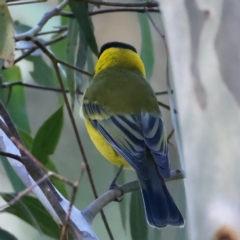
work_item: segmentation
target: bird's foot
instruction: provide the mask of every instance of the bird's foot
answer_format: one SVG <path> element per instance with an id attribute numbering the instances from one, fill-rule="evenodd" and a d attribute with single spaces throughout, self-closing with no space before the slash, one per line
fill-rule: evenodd
<path id="1" fill-rule="evenodd" d="M 113 181 L 110 185 L 109 190 L 116 190 L 121 191 L 122 194 L 120 195 L 123 195 L 123 192 L 122 187 L 118 185 L 114 182 Z M 123 198 L 122 196 L 120 197 L 119 197 L 113 200 L 113 201 L 117 202 L 121 202 Z"/>
<path id="2" fill-rule="evenodd" d="M 121 165 L 116 175 L 112 181 L 110 185 L 109 190 L 112 190 L 113 189 L 121 191 L 121 192 L 123 196 L 123 191 L 121 187 L 120 186 L 116 184 L 116 181 L 122 170 L 124 166 L 122 165 Z M 113 201 L 121 202 L 122 201 L 122 197 L 118 197 L 120 198 L 117 198 L 114 200 Z"/>

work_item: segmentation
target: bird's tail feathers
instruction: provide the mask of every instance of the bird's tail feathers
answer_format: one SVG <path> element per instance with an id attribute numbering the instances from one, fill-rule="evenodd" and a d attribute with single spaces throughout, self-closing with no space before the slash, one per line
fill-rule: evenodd
<path id="1" fill-rule="evenodd" d="M 177 226 L 184 226 L 184 220 L 182 216 L 173 199 L 168 191 L 163 178 L 159 174 L 156 164 L 151 161 L 148 166 L 148 171 L 150 171 L 150 179 L 145 179 L 138 175 L 139 182 L 141 187 L 142 194 L 145 208 L 145 212 L 148 223 L 153 227 L 160 228 L 164 227 L 168 225 Z"/>

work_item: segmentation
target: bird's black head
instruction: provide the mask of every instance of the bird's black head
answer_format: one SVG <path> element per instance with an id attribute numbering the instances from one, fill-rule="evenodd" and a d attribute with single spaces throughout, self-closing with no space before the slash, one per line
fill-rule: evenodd
<path id="1" fill-rule="evenodd" d="M 98 57 L 100 57 L 102 53 L 106 50 L 110 48 L 122 48 L 131 50 L 135 52 L 136 53 L 137 53 L 136 49 L 131 45 L 125 43 L 119 42 L 113 41 L 115 42 L 109 42 L 105 44 L 102 46 Z"/>

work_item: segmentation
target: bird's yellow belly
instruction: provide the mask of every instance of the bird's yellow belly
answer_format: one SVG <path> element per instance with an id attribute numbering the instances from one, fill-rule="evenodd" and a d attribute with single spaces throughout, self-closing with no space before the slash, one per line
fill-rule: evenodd
<path id="1" fill-rule="evenodd" d="M 121 156 L 117 153 L 114 149 L 102 136 L 92 125 L 88 120 L 85 120 L 85 124 L 90 137 L 97 149 L 107 160 L 114 164 L 118 166 L 124 165 L 124 167 L 130 167 L 129 163 Z"/>

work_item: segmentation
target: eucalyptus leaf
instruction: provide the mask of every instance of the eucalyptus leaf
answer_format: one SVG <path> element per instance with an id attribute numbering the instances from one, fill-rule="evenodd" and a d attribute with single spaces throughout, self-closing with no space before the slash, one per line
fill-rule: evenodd
<path id="1" fill-rule="evenodd" d="M 31 225 L 39 231 L 50 237 L 54 238 L 55 239 L 60 239 L 60 233 L 57 225 L 54 221 L 50 214 L 47 212 L 38 199 L 35 198 L 30 196 L 24 196 L 18 201 L 13 205 L 5 209 L 5 211 L 14 215 Z M 12 200 L 16 195 L 14 194 L 1 194 L 4 200 L 8 202 Z"/>
<path id="2" fill-rule="evenodd" d="M 62 40 L 50 45 L 50 48 L 56 58 L 62 60 L 62 61 L 66 61 L 66 51 L 63 50 L 67 49 L 67 40 L 66 38 Z M 58 34 L 54 34 L 56 35 L 53 35 L 52 39 L 53 39 L 60 35 Z"/>
<path id="3" fill-rule="evenodd" d="M 93 73 L 94 71 L 95 64 L 93 59 L 93 55 L 90 49 L 88 47 L 87 60 L 87 64 L 88 72 Z M 93 77 L 89 77 L 90 79 Z"/>
<path id="4" fill-rule="evenodd" d="M 67 63 L 71 64 L 71 65 L 75 66 L 76 60 L 77 51 L 78 43 L 79 27 L 77 22 L 76 19 L 71 19 L 70 18 L 68 27 L 67 46 L 67 54 L 66 52 L 67 59 Z M 73 109 L 75 98 L 75 88 L 76 84 L 75 83 L 75 79 L 74 74 L 75 76 L 75 71 L 72 69 L 67 67 L 66 70 L 68 84 L 68 88 L 71 96 L 72 107 Z"/>
<path id="5" fill-rule="evenodd" d="M 13 26 L 16 33 L 19 34 L 29 31 L 31 28 L 31 27 L 25 24 L 22 24 L 22 23 L 18 21 L 14 21 Z"/>
<path id="6" fill-rule="evenodd" d="M 13 65 L 14 57 L 14 48 L 15 46 L 14 33 L 12 21 L 8 8 L 7 4 L 6 4 L 5 0 L 0 0 L 0 33 L 1 31 L 0 38 L 0 58 L 4 59 L 4 66 L 6 67 L 10 67 Z"/>
<path id="7" fill-rule="evenodd" d="M 37 132 L 32 145 L 32 153 L 38 160 L 45 159 L 45 157 L 50 155 L 54 153 L 56 147 L 60 137 L 63 125 L 63 106 L 61 106 L 53 115 L 49 117 L 39 129 Z"/>
<path id="8" fill-rule="evenodd" d="M 85 2 L 77 2 L 73 0 L 69 0 L 69 5 L 73 13 L 73 14 L 77 21 L 79 25 L 80 29 L 84 35 L 86 41 L 91 49 L 95 55 L 98 55 L 98 49 L 95 37 L 93 30 L 93 27 L 91 19 L 88 14 L 88 4 Z"/>
<path id="9" fill-rule="evenodd" d="M 24 88 L 21 86 L 15 86 L 10 89 L 6 88 L 2 89 L 0 89 L 0 99 L 4 104 L 5 102 L 7 110 L 11 117 L 15 125 L 19 128 L 20 128 L 29 133 L 30 132 L 30 128 L 26 109 L 25 102 Z M 13 66 L 12 68 L 2 71 L 2 75 L 4 82 L 13 82 L 17 80 L 22 80 L 20 68 L 17 66 Z"/>
<path id="10" fill-rule="evenodd" d="M 15 172 L 12 168 L 6 157 L 2 156 L 0 156 L 1 162 L 2 160 L 2 165 L 3 165 L 8 177 L 8 178 L 10 181 L 12 185 L 14 190 L 16 191 L 14 192 L 20 192 L 26 188 L 22 181 Z"/>
<path id="11" fill-rule="evenodd" d="M 141 51 L 140 55 L 143 62 L 145 66 L 146 72 L 146 77 L 149 82 L 153 73 L 154 65 L 154 50 L 152 36 L 149 21 L 148 16 L 145 14 L 137 13 L 141 29 Z"/>
<path id="12" fill-rule="evenodd" d="M 5 230 L 0 228 L 0 240 L 17 240 L 17 238 L 13 235 L 12 234 Z"/>
<path id="13" fill-rule="evenodd" d="M 37 55 L 39 56 L 29 56 L 25 59 L 32 62 L 34 67 L 34 70 L 30 72 L 30 74 L 36 83 L 50 87 L 53 87 L 58 86 L 58 82 L 55 71 L 53 68 L 48 65 L 47 64 L 43 59 L 41 55 Z"/>
<path id="14" fill-rule="evenodd" d="M 76 66 L 81 69 L 84 69 L 85 64 L 86 64 L 88 53 L 88 49 L 90 49 L 82 32 L 80 32 L 79 37 L 79 44 L 77 53 Z M 75 72 L 75 81 L 77 85 L 77 91 L 78 93 L 81 89 L 83 77 L 83 74 L 79 72 Z M 91 50 L 90 52 L 92 53 Z"/>
<path id="15" fill-rule="evenodd" d="M 53 172 L 58 173 L 58 171 L 56 167 L 52 161 L 49 157 L 49 155 L 53 154 L 54 152 L 60 137 L 63 125 L 63 106 L 61 106 L 54 114 L 49 117 L 39 129 L 36 134 L 35 138 L 33 140 L 31 152 L 46 168 Z M 66 188 L 64 184 L 61 180 L 54 177 L 53 176 L 52 180 L 57 189 L 65 196 L 63 197 L 67 197 L 67 193 Z"/>
<path id="16" fill-rule="evenodd" d="M 25 146 L 29 151 L 31 151 L 33 140 L 33 138 L 25 131 L 19 128 L 18 127 L 18 132 L 20 135 L 21 139 L 22 139 Z"/>
<path id="17" fill-rule="evenodd" d="M 143 240 L 147 240 L 148 238 L 148 228 L 145 216 L 143 202 L 141 192 L 138 190 L 131 193 L 130 208 L 130 227 L 132 238 L 132 240 L 139 240 L 139 239 Z"/>

